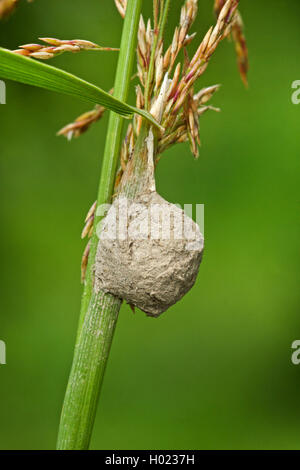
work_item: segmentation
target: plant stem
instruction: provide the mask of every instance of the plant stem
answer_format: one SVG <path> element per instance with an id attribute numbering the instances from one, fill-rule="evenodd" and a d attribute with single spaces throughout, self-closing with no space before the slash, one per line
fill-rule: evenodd
<path id="1" fill-rule="evenodd" d="M 75 450 L 88 449 L 92 432 L 102 380 L 104 374 L 121 302 L 121 301 L 112 296 L 99 291 L 98 295 L 93 293 L 85 319 L 76 344 L 72 369 L 66 393 L 58 440 L 58 449 L 65 450 Z"/>
<path id="2" fill-rule="evenodd" d="M 67 388 L 62 412 L 57 445 L 57 449 L 68 450 L 88 449 L 94 423 L 99 395 L 111 344 L 119 310 L 121 305 L 121 300 L 109 294 L 99 293 L 93 293 L 93 269 L 98 242 L 96 230 L 100 217 L 96 217 L 89 258 L 86 281 L 84 289 L 79 325 L 72 367 Z M 128 0 L 123 29 L 114 89 L 114 96 L 124 101 L 127 100 L 135 53 L 139 18 L 141 10 L 142 0 Z M 110 202 L 113 191 L 116 169 L 120 150 L 123 119 L 111 112 L 110 116 L 101 174 L 98 197 L 97 206 Z"/>

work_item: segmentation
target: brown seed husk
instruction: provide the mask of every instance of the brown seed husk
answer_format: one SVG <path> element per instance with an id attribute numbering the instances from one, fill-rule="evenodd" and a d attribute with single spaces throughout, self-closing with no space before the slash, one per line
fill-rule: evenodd
<path id="1" fill-rule="evenodd" d="M 98 245 L 95 266 L 95 290 L 108 292 L 136 306 L 150 316 L 157 317 L 182 298 L 194 285 L 202 258 L 204 241 L 198 225 L 178 207 L 166 201 L 154 191 L 147 190 L 135 200 L 129 200 L 124 197 L 118 197 L 109 210 L 102 224 L 100 239 Z M 183 234 L 182 226 L 188 227 L 187 235 Z"/>

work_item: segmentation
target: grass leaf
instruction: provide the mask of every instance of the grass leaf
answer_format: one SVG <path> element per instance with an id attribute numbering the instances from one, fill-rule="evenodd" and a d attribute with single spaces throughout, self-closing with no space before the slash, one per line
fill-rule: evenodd
<path id="1" fill-rule="evenodd" d="M 129 118 L 135 113 L 142 116 L 157 127 L 160 127 L 156 120 L 146 111 L 140 110 L 121 101 L 115 98 L 100 88 L 76 76 L 58 68 L 52 66 L 21 55 L 16 54 L 6 49 L 0 48 L 0 78 L 12 80 L 26 84 L 69 95 L 76 97 L 82 100 L 99 104 L 124 117 Z"/>

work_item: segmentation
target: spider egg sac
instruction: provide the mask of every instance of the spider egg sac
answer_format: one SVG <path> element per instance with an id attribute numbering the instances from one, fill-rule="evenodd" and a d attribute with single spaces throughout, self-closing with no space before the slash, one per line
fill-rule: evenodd
<path id="1" fill-rule="evenodd" d="M 95 267 L 95 291 L 103 290 L 118 297 L 137 307 L 150 316 L 157 317 L 182 298 L 191 288 L 195 282 L 203 254 L 204 240 L 198 225 L 178 207 L 166 201 L 156 191 L 147 191 L 134 200 L 130 200 L 125 197 L 120 196 L 115 200 L 101 224 L 100 238 L 98 243 Z"/>

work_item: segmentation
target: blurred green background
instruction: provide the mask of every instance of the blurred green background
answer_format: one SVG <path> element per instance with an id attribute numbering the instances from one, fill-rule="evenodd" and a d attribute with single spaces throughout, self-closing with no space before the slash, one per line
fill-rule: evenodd
<path id="1" fill-rule="evenodd" d="M 165 198 L 175 203 L 205 203 L 206 250 L 197 284 L 183 300 L 158 319 L 147 318 L 140 310 L 134 316 L 127 306 L 122 307 L 106 374 L 91 447 L 95 449 L 300 449 L 300 366 L 291 364 L 291 342 L 300 338 L 299 285 L 300 186 L 299 141 L 300 106 L 291 103 L 291 83 L 300 78 L 300 3 L 293 0 L 262 1 L 241 0 L 241 10 L 244 18 L 251 62 L 249 91 L 245 90 L 238 76 L 233 45 L 226 41 L 219 47 L 199 85 L 223 84 L 211 103 L 222 108 L 222 113 L 205 114 L 201 122 L 202 149 L 199 161 L 194 161 L 187 144 L 175 147 L 163 157 L 157 171 L 158 189 Z M 26 86 L 7 82 L 7 104 L 0 107 L 1 297 L 0 337 L 7 344 L 7 365 L 0 366 L 0 449 L 54 449 L 61 406 L 71 363 L 80 303 L 80 260 L 84 246 L 80 234 L 86 213 L 96 194 L 108 116 L 80 138 L 71 142 L 55 136 L 56 131 L 90 107 L 79 101 Z M 23 43 L 36 42 L 39 36 L 88 39 L 109 46 L 119 45 L 122 22 L 111 0 L 37 0 L 31 5 L 23 0 L 15 15 L 0 25 L 0 45 L 12 49 Z M 86 54 L 59 56 L 52 62 L 108 89 L 112 86 L 117 54 Z M 199 31 L 198 41 L 213 22 L 212 1 L 200 0 L 198 21 L 193 29 Z M 182 2 L 174 0 L 169 23 L 169 37 L 178 17 Z M 151 2 L 145 0 L 145 11 L 150 11 Z"/>

